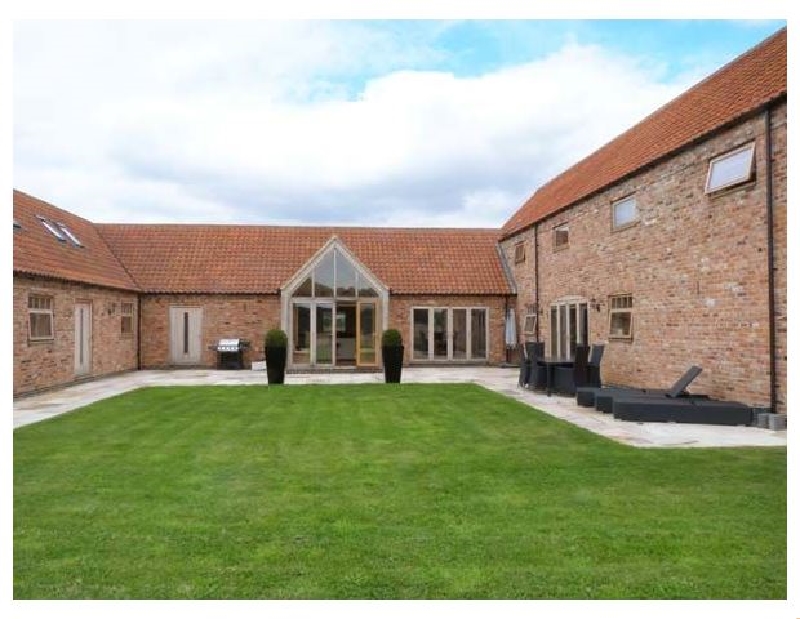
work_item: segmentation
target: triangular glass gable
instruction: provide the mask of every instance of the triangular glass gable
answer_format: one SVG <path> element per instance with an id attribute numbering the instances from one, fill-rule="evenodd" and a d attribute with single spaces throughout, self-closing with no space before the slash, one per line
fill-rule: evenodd
<path id="1" fill-rule="evenodd" d="M 375 298 L 380 295 L 368 278 L 357 265 L 336 247 L 332 247 L 319 258 L 310 275 L 302 280 L 292 293 L 293 298 Z"/>

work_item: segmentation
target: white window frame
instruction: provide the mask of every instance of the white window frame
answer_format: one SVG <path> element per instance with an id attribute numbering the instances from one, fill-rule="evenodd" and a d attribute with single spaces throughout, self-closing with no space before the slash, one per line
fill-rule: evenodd
<path id="1" fill-rule="evenodd" d="M 609 339 L 620 340 L 632 340 L 634 329 L 634 307 L 633 294 L 628 293 L 609 295 Z M 624 334 L 617 334 L 612 332 L 613 317 L 617 314 L 630 314 L 630 328 L 628 333 Z M 625 307 L 614 307 L 614 301 L 618 299 L 630 299 L 630 305 Z"/>
<path id="2" fill-rule="evenodd" d="M 612 224 L 612 230 L 616 231 L 624 229 L 634 225 L 639 221 L 639 215 L 638 206 L 635 195 L 630 195 L 613 202 L 611 206 Z M 617 208 L 622 205 L 630 202 L 633 203 L 634 214 L 632 219 L 618 224 L 617 221 Z"/>
<path id="3" fill-rule="evenodd" d="M 719 191 L 751 180 L 754 174 L 755 168 L 755 159 L 754 154 L 755 146 L 755 142 L 751 142 L 713 158 L 709 162 L 705 190 L 708 195 Z M 750 156 L 746 172 L 730 181 L 719 186 L 711 187 L 711 183 L 714 167 L 717 164 L 741 153 L 749 150 Z"/>
<path id="4" fill-rule="evenodd" d="M 424 363 L 431 362 L 441 363 L 452 362 L 461 363 L 471 361 L 488 361 L 490 356 L 490 308 L 485 306 L 455 306 L 451 307 L 433 306 L 412 306 L 409 311 L 410 323 L 411 361 Z M 457 359 L 453 358 L 453 310 L 466 310 L 467 322 L 466 357 Z M 434 310 L 447 310 L 447 359 L 434 357 Z M 474 309 L 485 311 L 485 333 L 486 351 L 484 357 L 472 357 L 472 313 Z M 427 310 L 427 359 L 416 356 L 414 349 L 414 310 Z"/>
<path id="5" fill-rule="evenodd" d="M 54 297 L 51 295 L 33 292 L 28 295 L 28 336 L 30 341 L 50 341 L 54 339 L 54 310 L 53 312 Z M 34 336 L 32 332 L 31 318 L 31 314 L 44 315 L 49 316 L 50 334 L 47 336 Z M 49 307 L 45 308 L 31 308 L 31 300 L 35 298 L 49 301 Z"/>
<path id="6" fill-rule="evenodd" d="M 587 340 L 585 343 L 582 338 L 581 319 L 581 305 L 586 305 L 586 323 L 585 328 L 587 339 L 588 340 L 590 336 L 590 314 L 589 310 L 590 304 L 586 299 L 579 297 L 571 297 L 558 300 L 550 305 L 548 316 L 550 332 L 548 340 L 548 344 L 550 348 L 550 356 L 557 357 L 563 356 L 567 357 L 570 356 L 569 349 L 570 334 L 573 328 L 577 328 L 576 335 L 576 345 L 589 345 Z M 565 315 L 566 319 L 566 342 L 561 342 L 561 313 L 560 309 L 562 306 L 566 307 Z M 570 319 L 569 310 L 570 305 L 576 305 L 576 317 L 577 325 L 573 326 Z M 555 328 L 552 322 L 552 309 L 556 307 L 556 321 Z M 566 356 L 559 353 L 562 349 L 566 351 Z M 553 350 L 553 342 L 555 337 L 555 350 Z"/>

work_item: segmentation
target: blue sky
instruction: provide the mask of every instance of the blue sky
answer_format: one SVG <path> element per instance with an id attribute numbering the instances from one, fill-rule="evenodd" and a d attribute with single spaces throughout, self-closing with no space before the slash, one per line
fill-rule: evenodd
<path id="1" fill-rule="evenodd" d="M 13 29 L 14 186 L 95 221 L 472 226 L 500 226 L 538 186 L 785 24 L 780 21 L 584 21 L 250 21 L 244 22 L 16 22 Z"/>

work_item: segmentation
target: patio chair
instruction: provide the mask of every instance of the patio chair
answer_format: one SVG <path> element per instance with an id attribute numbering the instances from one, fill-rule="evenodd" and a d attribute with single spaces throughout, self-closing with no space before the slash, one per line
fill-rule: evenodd
<path id="1" fill-rule="evenodd" d="M 528 377 L 527 388 L 533 390 L 542 390 L 546 388 L 547 379 L 546 368 L 539 364 L 538 360 L 544 356 L 544 342 L 527 342 L 524 347 L 526 352 L 526 355 L 530 368 L 527 375 Z"/>
<path id="2" fill-rule="evenodd" d="M 554 375 L 554 390 L 559 393 L 566 395 L 575 395 L 576 388 L 585 386 L 587 382 L 588 346 L 582 345 L 577 345 L 575 350 L 574 359 L 572 367 L 556 367 L 553 369 Z"/>
<path id="3" fill-rule="evenodd" d="M 600 365 L 605 346 L 604 344 L 593 344 L 591 350 L 591 354 L 588 362 L 587 371 L 587 386 L 600 388 L 602 386 L 600 370 Z"/>
<path id="4" fill-rule="evenodd" d="M 668 422 L 735 426 L 740 425 L 752 425 L 754 416 L 751 408 L 739 402 L 692 398 L 680 398 L 626 395 L 613 398 L 613 414 L 615 419 L 640 422 Z"/>
<path id="5" fill-rule="evenodd" d="M 706 396 L 691 394 L 685 390 L 689 385 L 703 370 L 698 366 L 691 366 L 673 385 L 670 389 L 618 387 L 584 387 L 576 390 L 578 404 L 587 407 L 594 407 L 599 411 L 609 414 L 612 412 L 612 402 L 614 397 L 635 396 L 664 396 L 672 398 L 684 397 L 707 398 Z"/>

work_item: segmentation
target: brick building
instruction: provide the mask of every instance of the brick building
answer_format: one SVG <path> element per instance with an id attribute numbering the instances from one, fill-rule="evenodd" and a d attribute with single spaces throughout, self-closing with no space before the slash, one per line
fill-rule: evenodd
<path id="1" fill-rule="evenodd" d="M 245 363 L 264 358 L 263 337 L 268 328 L 281 327 L 288 333 L 290 368 L 370 368 L 380 366 L 379 336 L 383 328 L 397 328 L 404 334 L 407 364 L 499 364 L 507 359 L 506 322 L 513 315 L 521 338 L 543 340 L 552 354 L 571 354 L 578 343 L 607 343 L 601 371 L 606 382 L 639 386 L 668 386 L 693 363 L 704 369 L 695 386 L 710 395 L 786 413 L 786 233 L 786 29 L 758 45 L 537 190 L 500 230 L 343 228 L 254 226 L 94 224 L 23 193 L 14 191 L 14 394 L 19 394 L 92 376 L 139 368 L 213 366 L 217 357 L 211 346 L 222 336 L 251 340 Z"/>
<path id="2" fill-rule="evenodd" d="M 693 363 L 704 368 L 695 388 L 714 397 L 744 401 L 752 405 L 786 412 L 786 121 L 786 29 L 782 30 L 747 52 L 537 190 L 500 231 L 502 249 L 516 281 L 518 310 L 528 337 L 541 339 L 552 354 L 570 354 L 577 343 L 607 343 L 601 371 L 606 382 L 636 386 L 667 387 Z"/>
<path id="3" fill-rule="evenodd" d="M 262 226 L 94 224 L 16 190 L 14 194 L 14 394 L 20 394 L 89 377 L 138 368 L 214 367 L 218 357 L 213 347 L 220 338 L 237 337 L 250 341 L 244 364 L 264 359 L 264 334 L 271 328 L 282 327 L 289 336 L 289 368 L 380 368 L 380 333 L 386 328 L 398 328 L 404 336 L 407 364 L 498 364 L 506 361 L 505 327 L 507 310 L 516 303 L 497 246 L 497 230 L 338 228 Z"/>

